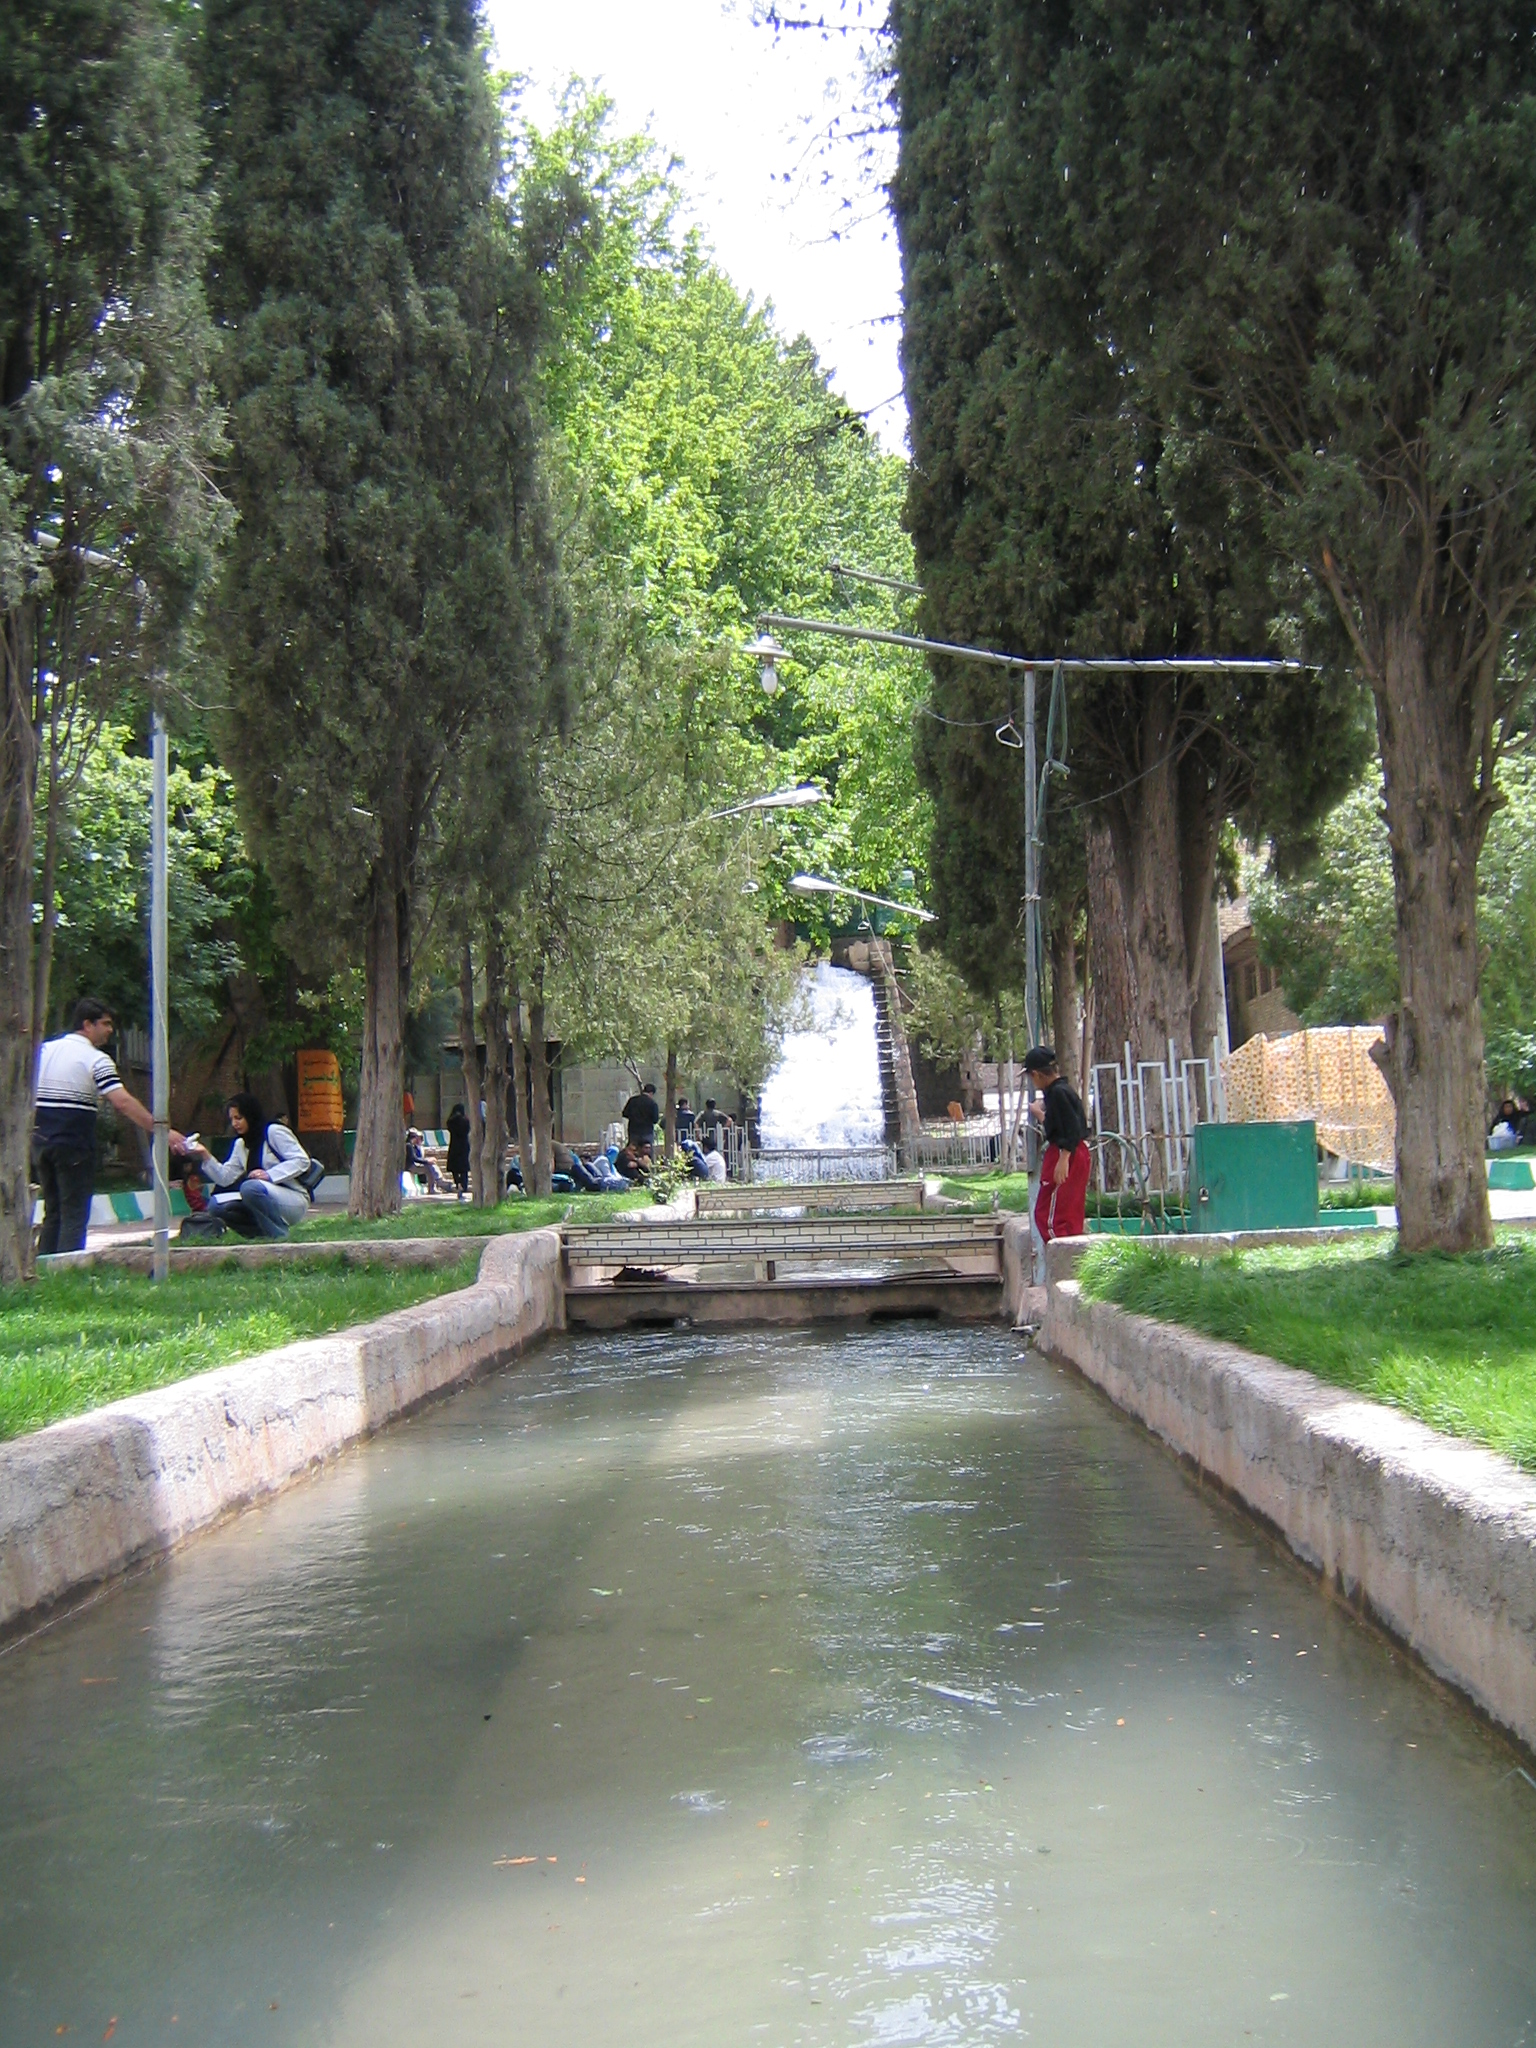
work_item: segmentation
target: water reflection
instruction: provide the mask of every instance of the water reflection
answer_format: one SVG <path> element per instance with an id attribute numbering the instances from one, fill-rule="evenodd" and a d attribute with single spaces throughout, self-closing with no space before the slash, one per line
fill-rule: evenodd
<path id="1" fill-rule="evenodd" d="M 1536 2039 L 1536 1795 L 1494 1743 L 1079 1383 L 994 1332 L 918 1327 L 854 1336 L 630 1337 L 563 1345 L 425 1415 L 0 1661 L 0 2042 L 118 2026 L 115 2038 L 249 2043 L 590 2042 L 1514 2042 Z"/>

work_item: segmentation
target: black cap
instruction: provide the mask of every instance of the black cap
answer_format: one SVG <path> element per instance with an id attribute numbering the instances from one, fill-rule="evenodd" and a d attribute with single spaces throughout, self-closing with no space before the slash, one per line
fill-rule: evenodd
<path id="1" fill-rule="evenodd" d="M 1026 1072 L 1031 1073 L 1055 1070 L 1058 1066 L 1057 1056 L 1054 1048 L 1046 1045 L 1041 1045 L 1032 1048 L 1026 1052 L 1023 1064 Z"/>

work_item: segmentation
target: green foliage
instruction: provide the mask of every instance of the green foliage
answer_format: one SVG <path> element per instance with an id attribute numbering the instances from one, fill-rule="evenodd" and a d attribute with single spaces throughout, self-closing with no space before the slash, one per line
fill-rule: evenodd
<path id="1" fill-rule="evenodd" d="M 1255 928 L 1264 957 L 1280 974 L 1289 1001 L 1308 1024 L 1369 1022 L 1396 1007 L 1399 986 L 1392 868 L 1379 774 L 1372 774 L 1325 819 L 1320 829 L 1318 859 L 1300 874 L 1284 880 L 1270 868 L 1249 891 Z M 1524 753 L 1506 757 L 1499 774 L 1503 804 L 1494 814 L 1479 866 L 1478 935 L 1484 954 L 1482 1005 L 1489 1032 L 1489 1077 L 1498 1085 L 1515 1087 L 1526 1065 L 1518 1040 L 1536 1025 L 1536 759 Z"/>
<path id="2" fill-rule="evenodd" d="M 834 592 L 827 565 L 838 560 L 899 578 L 911 576 L 911 550 L 900 527 L 905 465 L 883 452 L 833 392 L 805 339 L 788 340 L 711 262 L 697 238 L 675 232 L 675 196 L 651 146 L 610 135 L 605 101 L 575 96 L 555 133 L 527 137 L 529 184 L 574 178 L 594 199 L 597 253 L 571 289 L 559 288 L 552 317 L 564 344 L 549 357 L 544 382 L 595 557 L 608 565 L 616 603 L 636 613 L 644 637 L 671 647 L 691 664 L 693 731 L 710 733 L 707 751 L 683 755 L 696 810 L 715 808 L 790 780 L 817 779 L 833 797 L 828 807 L 774 823 L 780 851 L 766 862 L 761 910 L 820 928 L 816 914 L 783 887 L 796 868 L 814 867 L 881 894 L 908 868 L 923 892 L 929 819 L 911 767 L 908 735 L 925 683 L 913 657 L 825 640 L 797 640 L 777 700 L 762 696 L 753 665 L 731 657 L 765 609 L 824 614 L 852 603 L 867 624 L 903 624 L 889 600 Z"/>
<path id="3" fill-rule="evenodd" d="M 77 802 L 62 837 L 58 879 L 59 915 L 55 960 L 56 1014 L 62 1015 L 76 997 L 90 992 L 111 1003 L 120 1023 L 148 1023 L 147 948 L 151 762 L 126 726 L 107 725 L 82 769 Z M 239 950 L 228 928 L 253 886 L 227 774 L 209 762 L 190 767 L 177 759 L 168 774 L 168 960 L 172 1031 L 192 1039 L 211 1030 L 222 1012 L 225 979 L 240 966 Z"/>
<path id="4" fill-rule="evenodd" d="M 1092 1247 L 1077 1273 L 1086 1296 L 1203 1331 L 1396 1406 L 1437 1428 L 1481 1442 L 1536 1470 L 1536 1241 L 1511 1232 L 1489 1253 L 1404 1259 L 1374 1242 L 1293 1250 L 1245 1251 L 1217 1259 L 1189 1257 L 1112 1241 Z"/>
<path id="5" fill-rule="evenodd" d="M 555 132 L 522 139 L 518 182 L 525 201 L 573 186 L 590 196 L 590 261 L 549 279 L 548 319 L 561 344 L 546 356 L 542 384 L 563 467 L 564 561 L 571 636 L 564 721 L 536 749 L 536 800 L 521 813 L 533 863 L 525 886 L 505 890 L 498 907 L 524 998 L 540 997 L 569 1057 L 646 1057 L 671 1049 L 684 1064 L 715 1064 L 752 1090 L 767 1074 L 792 1007 L 796 956 L 769 943 L 774 916 L 806 917 L 786 880 L 807 865 L 882 891 L 915 859 L 927 831 L 905 740 L 921 679 L 913 663 L 865 649 L 799 646 L 773 702 L 738 649 L 765 608 L 824 610 L 833 601 L 826 563 L 840 555 L 901 576 L 911 560 L 899 525 L 901 472 L 832 393 L 807 344 L 787 341 L 673 225 L 674 196 L 648 145 L 611 137 L 602 100 L 573 95 Z M 807 777 L 820 781 L 834 800 L 816 813 L 716 818 L 740 800 Z"/>
<path id="6" fill-rule="evenodd" d="M 0 23 L 0 526 L 12 535 L 0 548 L 5 597 L 6 682 L 32 729 L 32 762 L 6 771 L 43 778 L 41 850 L 61 831 L 103 721 L 154 680 L 174 691 L 212 555 L 228 527 L 228 508 L 210 481 L 223 449 L 221 416 L 210 383 L 213 339 L 201 285 L 208 230 L 200 141 L 178 10 L 158 0 L 79 0 L 66 14 L 22 0 Z M 45 1011 L 54 911 L 52 869 L 41 861 L 37 1018 Z M 31 857 L 8 846 L 8 861 Z"/>
<path id="7" fill-rule="evenodd" d="M 0 1288 L 0 1438 L 14 1437 L 61 1419 L 305 1338 L 349 1327 L 473 1283 L 479 1255 L 472 1254 L 452 1266 L 434 1270 L 357 1267 L 338 1258 L 175 1274 L 159 1284 L 119 1269 L 50 1273 L 31 1286 Z"/>

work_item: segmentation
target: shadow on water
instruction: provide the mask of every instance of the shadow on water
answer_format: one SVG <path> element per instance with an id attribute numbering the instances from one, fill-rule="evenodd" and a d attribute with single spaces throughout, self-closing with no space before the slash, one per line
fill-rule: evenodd
<path id="1" fill-rule="evenodd" d="M 0 2042 L 119 2027 L 115 2039 L 230 2043 L 604 2042 L 1518 2043 L 1536 2038 L 1536 1795 L 1495 1743 L 1088 1390 L 1002 1333 L 908 1325 L 863 1333 L 647 1334 L 552 1344 L 518 1370 L 470 1389 L 0 1660 Z"/>

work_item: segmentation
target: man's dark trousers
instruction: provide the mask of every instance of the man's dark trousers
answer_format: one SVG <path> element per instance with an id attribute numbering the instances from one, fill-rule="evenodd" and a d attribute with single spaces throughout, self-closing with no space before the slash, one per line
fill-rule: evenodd
<path id="1" fill-rule="evenodd" d="M 34 1158 L 44 1198 L 44 1214 L 38 1248 L 40 1255 L 81 1250 L 85 1248 L 94 1183 L 96 1162 L 94 1147 L 87 1152 L 76 1145 L 39 1148 Z"/>

